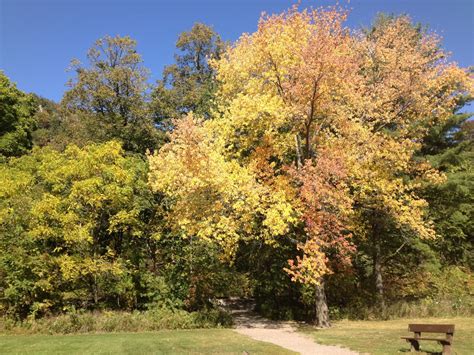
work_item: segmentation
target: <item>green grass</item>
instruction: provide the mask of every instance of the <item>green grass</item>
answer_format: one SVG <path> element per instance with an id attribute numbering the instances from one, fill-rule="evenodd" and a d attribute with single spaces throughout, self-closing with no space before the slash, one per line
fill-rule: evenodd
<path id="1" fill-rule="evenodd" d="M 11 335 L 0 336 L 0 354 L 140 354 L 174 354 L 178 353 L 193 354 L 241 354 L 245 351 L 251 354 L 295 354 L 290 351 L 268 343 L 256 341 L 227 329 L 200 329 L 198 330 L 176 330 L 141 333 L 120 333 L 98 334 L 68 335 L 19 335 L 15 336 Z"/>
<path id="2" fill-rule="evenodd" d="M 410 346 L 405 340 L 400 339 L 401 336 L 407 336 L 411 335 L 407 330 L 409 323 L 440 323 L 455 324 L 455 328 L 453 348 L 455 354 L 474 354 L 474 317 L 457 317 L 455 318 L 434 318 L 412 319 L 402 319 L 383 321 L 350 321 L 346 320 L 334 322 L 332 327 L 328 329 L 317 329 L 310 327 L 301 327 L 300 330 L 310 335 L 319 343 L 329 345 L 340 345 L 362 353 L 374 354 L 392 354 L 409 352 Z M 440 353 L 443 347 L 436 342 L 430 341 L 420 341 L 421 351 L 429 353 Z"/>

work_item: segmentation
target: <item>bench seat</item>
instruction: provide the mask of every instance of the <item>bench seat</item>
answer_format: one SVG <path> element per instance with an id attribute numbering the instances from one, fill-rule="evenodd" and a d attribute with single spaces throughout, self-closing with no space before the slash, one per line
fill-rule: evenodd
<path id="1" fill-rule="evenodd" d="M 402 339 L 411 340 L 424 340 L 437 341 L 443 343 L 450 344 L 452 343 L 451 340 L 436 338 L 418 337 L 420 338 L 408 337 L 401 337 Z"/>
<path id="2" fill-rule="evenodd" d="M 420 341 L 435 341 L 444 347 L 442 353 L 444 355 L 452 354 L 452 347 L 455 324 L 409 324 L 408 331 L 415 333 L 413 336 L 405 336 L 400 338 L 404 339 L 411 344 L 411 351 L 420 351 Z M 444 333 L 446 337 L 444 339 L 440 338 L 422 337 L 422 333 Z"/>

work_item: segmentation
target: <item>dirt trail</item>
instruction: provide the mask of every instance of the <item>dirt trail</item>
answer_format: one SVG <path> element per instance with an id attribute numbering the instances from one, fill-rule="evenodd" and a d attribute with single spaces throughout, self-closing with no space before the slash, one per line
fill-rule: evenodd
<path id="1" fill-rule="evenodd" d="M 304 355 L 358 355 L 354 351 L 336 346 L 328 346 L 315 343 L 309 336 L 296 332 L 296 328 L 295 323 L 289 322 L 272 321 L 262 317 L 252 311 L 253 305 L 248 302 L 235 302 L 231 305 L 227 305 L 234 318 L 236 332 L 250 337 L 256 340 L 269 342 Z"/>

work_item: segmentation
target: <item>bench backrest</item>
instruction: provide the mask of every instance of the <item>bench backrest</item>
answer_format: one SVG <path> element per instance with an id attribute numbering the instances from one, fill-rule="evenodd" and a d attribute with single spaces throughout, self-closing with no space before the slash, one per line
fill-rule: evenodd
<path id="1" fill-rule="evenodd" d="M 410 332 L 421 333 L 425 332 L 432 333 L 441 333 L 454 334 L 455 325 L 453 324 L 409 324 L 408 329 Z"/>

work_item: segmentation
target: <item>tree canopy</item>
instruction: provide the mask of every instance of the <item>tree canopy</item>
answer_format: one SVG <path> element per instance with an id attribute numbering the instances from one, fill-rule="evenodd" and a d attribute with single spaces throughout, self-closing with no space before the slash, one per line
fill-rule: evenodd
<path id="1" fill-rule="evenodd" d="M 158 82 L 152 93 L 152 109 L 155 122 L 161 126 L 166 127 L 170 125 L 173 118 L 178 118 L 191 112 L 201 117 L 210 118 L 213 105 L 213 96 L 216 90 L 215 69 L 209 64 L 210 60 L 219 59 L 225 47 L 224 43 L 219 35 L 210 27 L 201 23 L 195 23 L 190 31 L 181 33 L 176 43 L 176 47 L 180 54 L 175 55 L 175 63 L 166 67 L 163 72 L 163 79 Z"/>
<path id="2" fill-rule="evenodd" d="M 32 146 L 32 133 L 35 127 L 35 123 L 34 115 L 35 107 L 32 97 L 18 90 L 15 86 L 1 70 L 0 73 L 0 155 L 7 156 L 18 156 L 27 152 Z"/>
<path id="3" fill-rule="evenodd" d="M 77 114 L 86 115 L 93 115 L 97 127 L 105 132 L 106 138 L 111 139 L 116 138 L 122 141 L 126 150 L 144 153 L 147 148 L 152 149 L 158 144 L 158 134 L 154 126 L 147 108 L 148 94 L 148 88 L 147 80 L 149 72 L 143 65 L 141 56 L 136 52 L 136 41 L 127 36 L 123 37 L 118 36 L 114 37 L 107 36 L 96 41 L 86 55 L 90 66 L 84 67 L 78 60 L 73 60 L 71 65 L 78 76 L 69 82 L 70 90 L 65 93 L 62 104 Z"/>
<path id="4" fill-rule="evenodd" d="M 96 41 L 88 52 L 86 65 L 73 61 L 74 75 L 60 104 L 17 89 L 3 72 L 0 76 L 0 314 L 18 319 L 41 317 L 76 310 L 136 310 L 152 308 L 193 311 L 213 309 L 217 297 L 255 297 L 258 312 L 275 317 L 310 319 L 323 328 L 330 325 L 330 315 L 389 316 L 393 305 L 447 299 L 463 300 L 472 292 L 473 184 L 473 125 L 469 114 L 460 110 L 474 97 L 473 73 L 451 61 L 438 36 L 405 16 L 378 16 L 370 27 L 354 31 L 344 24 L 350 13 L 338 7 L 299 10 L 296 6 L 280 14 L 262 16 L 254 33 L 245 34 L 228 46 L 212 28 L 199 22 L 178 37 L 175 63 L 165 68 L 162 79 L 153 86 L 133 38 L 107 36 Z"/>

